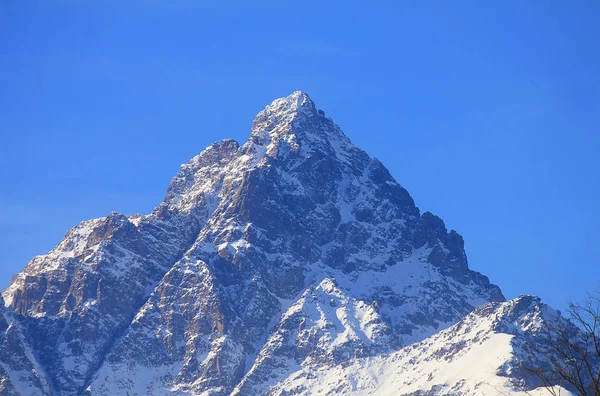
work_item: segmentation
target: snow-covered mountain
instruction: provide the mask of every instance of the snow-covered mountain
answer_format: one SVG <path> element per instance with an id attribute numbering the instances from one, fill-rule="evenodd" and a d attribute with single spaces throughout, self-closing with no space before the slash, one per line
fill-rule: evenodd
<path id="1" fill-rule="evenodd" d="M 301 91 L 273 102 L 255 117 L 247 143 L 224 140 L 211 146 L 185 164 L 171 182 L 164 200 L 148 215 L 127 216 L 117 213 L 78 224 L 50 253 L 34 258 L 3 293 L 4 303 L 0 305 L 0 394 L 57 395 L 208 395 L 371 394 L 495 394 L 479 392 L 486 381 L 506 393 L 517 392 L 508 385 L 513 375 L 519 342 L 535 340 L 535 327 L 545 322 L 535 319 L 543 309 L 537 300 L 525 297 L 506 303 L 501 291 L 488 278 L 469 269 L 461 235 L 447 230 L 441 218 L 417 208 L 408 192 L 394 180 L 382 163 L 352 144 L 337 126 Z M 474 359 L 486 361 L 475 370 L 465 369 Z"/>
<path id="2" fill-rule="evenodd" d="M 542 386 L 538 377 L 521 369 L 529 366 L 521 363 L 534 359 L 530 347 L 541 343 L 544 338 L 542 330 L 548 323 L 559 319 L 558 313 L 531 296 L 521 296 L 516 299 L 502 303 L 489 303 L 478 308 L 455 325 L 422 341 L 403 348 L 391 354 L 384 354 L 355 360 L 348 364 L 343 364 L 330 368 L 318 368 L 311 370 L 305 367 L 299 368 L 283 381 L 277 383 L 269 392 L 273 395 L 332 395 L 336 394 L 351 395 L 489 395 L 532 395 L 549 394 Z M 572 395 L 567 389 L 555 385 L 554 391 L 561 395 Z"/>

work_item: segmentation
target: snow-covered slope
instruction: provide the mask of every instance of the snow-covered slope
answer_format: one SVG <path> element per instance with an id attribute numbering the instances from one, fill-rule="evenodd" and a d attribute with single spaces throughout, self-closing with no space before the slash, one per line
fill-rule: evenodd
<path id="1" fill-rule="evenodd" d="M 311 395 L 315 394 L 328 395 L 340 394 L 347 395 L 491 395 L 540 395 L 551 394 L 538 383 L 534 377 L 529 377 L 519 370 L 521 363 L 531 358 L 529 350 L 540 343 L 539 331 L 551 321 L 561 320 L 559 314 L 543 304 L 536 297 L 523 296 L 504 303 L 489 303 L 477 309 L 455 325 L 424 340 L 401 349 L 393 354 L 358 359 L 330 368 L 301 367 L 271 388 L 269 395 Z M 557 386 L 554 390 L 565 396 L 572 395 L 569 391 Z"/>
<path id="2" fill-rule="evenodd" d="M 262 394 L 300 370 L 322 370 L 394 352 L 450 327 L 482 303 L 505 301 L 499 289 L 484 276 L 469 269 L 462 237 L 454 231 L 448 232 L 442 220 L 429 212 L 421 213 L 406 190 L 399 185 L 380 162 L 353 145 L 332 120 L 324 116 L 305 93 L 296 92 L 267 106 L 254 120 L 249 140 L 241 146 L 231 139 L 214 144 L 189 161 L 171 181 L 164 201 L 149 215 L 124 216 L 118 213 L 79 224 L 48 254 L 34 258 L 3 294 L 13 323 L 20 326 L 26 346 L 40 368 L 41 394 L 228 394 L 249 395 Z"/>

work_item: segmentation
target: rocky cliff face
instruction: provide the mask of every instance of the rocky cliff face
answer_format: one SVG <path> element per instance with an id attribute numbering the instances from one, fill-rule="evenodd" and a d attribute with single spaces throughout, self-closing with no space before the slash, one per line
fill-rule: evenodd
<path id="1" fill-rule="evenodd" d="M 0 330 L 23 345 L 10 347 L 21 350 L 33 378 L 14 375 L 17 365 L 0 354 L 2 384 L 20 381 L 31 385 L 31 394 L 174 394 L 255 395 L 267 393 L 296 372 L 343 365 L 396 351 L 453 325 L 481 304 L 505 301 L 499 289 L 484 276 L 468 268 L 462 237 L 454 231 L 448 232 L 442 220 L 429 212 L 421 213 L 406 190 L 398 184 L 381 163 L 353 145 L 332 120 L 324 116 L 305 93 L 296 92 L 267 106 L 254 120 L 249 140 L 241 146 L 231 139 L 214 144 L 185 164 L 172 180 L 164 201 L 149 215 L 126 216 L 118 213 L 79 224 L 48 255 L 35 257 L 3 293 L 7 311 L 0 314 Z"/>
<path id="2" fill-rule="evenodd" d="M 14 396 L 25 394 L 49 394 L 51 390 L 47 375 L 36 359 L 34 351 L 31 350 L 28 340 L 24 335 L 22 327 L 12 314 L 5 309 L 2 297 L 0 297 L 0 394 Z"/>

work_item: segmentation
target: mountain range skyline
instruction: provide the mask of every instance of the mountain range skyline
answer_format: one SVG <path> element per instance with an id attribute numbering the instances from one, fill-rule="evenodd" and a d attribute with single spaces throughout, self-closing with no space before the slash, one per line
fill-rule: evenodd
<path id="1" fill-rule="evenodd" d="M 350 1 L 343 8 L 333 3 L 312 2 L 294 3 L 268 1 L 231 7 L 216 3 L 88 1 L 84 5 L 62 0 L 30 6 L 17 2 L 2 4 L 0 95 L 0 176 L 4 182 L 0 198 L 0 262 L 5 269 L 0 276 L 3 288 L 33 255 L 46 253 L 81 219 L 102 217 L 114 210 L 129 214 L 151 212 L 179 165 L 222 138 L 246 141 L 251 119 L 265 104 L 299 89 L 309 92 L 357 145 L 381 160 L 424 208 L 443 217 L 447 225 L 464 235 L 471 265 L 501 285 L 507 297 L 516 297 L 522 292 L 541 296 L 543 301 L 563 310 L 569 299 L 580 300 L 586 290 L 594 290 L 600 277 L 598 236 L 600 184 L 594 183 L 600 168 L 599 58 L 596 37 L 600 36 L 600 7 L 596 1 L 556 2 L 440 3 L 433 7 L 421 2 L 388 2 L 369 7 Z"/>
<path id="2" fill-rule="evenodd" d="M 545 349 L 544 329 L 564 325 L 577 337 L 581 333 L 558 313 L 535 297 L 523 295 L 507 301 L 501 290 L 484 275 L 469 268 L 463 237 L 432 212 L 419 210 L 409 192 L 396 181 L 383 164 L 352 143 L 333 120 L 300 90 L 276 100 L 255 116 L 248 140 L 242 144 L 227 138 L 190 159 L 171 180 L 164 200 L 147 215 L 126 216 L 118 212 L 79 223 L 47 254 L 34 257 L 3 292 L 0 307 L 0 393 L 8 395 L 109 395 L 123 393 L 134 395 L 273 395 L 335 393 L 393 395 L 433 394 L 494 395 L 499 391 L 518 396 L 546 385 L 524 368 L 556 359 L 555 352 Z M 471 370 L 476 359 L 480 370 Z"/>
<path id="3" fill-rule="evenodd" d="M 4 2 L 0 7 L 0 360 L 0 396 L 456 396 L 600 395 L 600 132 L 600 23 L 600 1 L 572 2 L 382 2 L 262 1 L 258 2 L 57 0 L 49 2 Z"/>
<path id="4" fill-rule="evenodd" d="M 467 238 L 467 244 L 471 243 L 469 251 L 475 250 L 476 251 L 481 250 L 484 252 L 478 252 L 476 259 L 472 260 L 472 264 L 481 271 L 491 273 L 492 278 L 497 278 L 499 283 L 510 293 L 509 297 L 517 297 L 525 288 L 522 283 L 513 288 L 512 280 L 516 277 L 522 276 L 522 265 L 513 267 L 509 262 L 501 272 L 489 267 L 488 261 L 492 261 L 492 256 L 485 252 L 486 249 L 497 250 L 501 247 L 492 245 L 488 239 L 482 239 L 487 243 L 481 244 L 470 242 Z M 52 224 L 49 228 L 53 231 L 43 235 L 46 240 L 38 245 L 28 245 L 26 251 L 17 256 L 10 256 L 11 249 L 4 249 L 3 254 L 8 255 L 7 262 L 8 268 L 12 268 L 14 272 L 20 270 L 23 261 L 27 261 L 27 258 L 37 254 L 43 254 L 53 245 L 55 240 L 63 236 L 65 231 L 63 231 L 63 227 L 71 228 L 78 220 L 68 220 L 63 218 L 54 220 L 61 225 L 56 229 L 52 229 Z M 125 207 L 129 209 L 125 211 L 129 215 L 140 212 L 144 212 L 138 208 L 144 206 L 144 201 L 148 201 L 154 197 L 159 196 L 163 194 L 163 188 L 158 186 L 158 182 L 157 187 L 153 189 L 151 195 L 144 197 L 139 193 L 133 192 L 131 186 L 126 189 L 128 197 L 124 199 L 123 193 L 119 192 L 119 187 L 112 193 L 112 197 L 102 197 L 108 198 L 107 202 L 111 202 L 118 201 L 117 207 L 125 203 Z M 584 288 L 579 289 L 577 293 L 571 292 L 567 290 L 556 290 L 557 285 L 550 283 L 549 290 L 545 293 L 535 293 L 536 289 L 541 287 L 541 284 L 526 291 L 532 294 L 538 294 L 553 305 L 557 307 L 566 307 L 567 302 L 571 299 L 575 299 L 584 292 Z M 37 216 L 52 215 L 47 213 L 46 214 L 36 213 L 34 216 L 35 210 L 30 218 L 26 213 L 24 223 L 28 226 L 27 236 L 31 231 L 31 226 L 35 227 L 36 221 L 39 217 Z M 471 229 L 470 238 L 477 237 L 481 229 L 485 229 L 485 223 L 475 227 L 469 224 L 467 228 Z M 0 275 L 0 284 L 5 288 L 8 284 L 12 276 L 8 270 Z M 543 268 L 542 262 L 534 257 L 527 263 L 529 268 L 533 269 L 538 268 Z M 587 278 L 587 290 L 592 290 L 596 283 L 592 278 Z M 82 204 L 74 203 L 76 208 L 79 210 L 89 209 L 87 203 L 82 201 Z M 399 175 L 394 174 L 401 179 L 412 173 L 405 170 L 400 170 Z M 9 206 L 4 208 L 4 212 L 10 217 L 16 212 Z M 69 216 L 69 210 L 66 208 L 58 208 L 64 217 Z M 455 191 L 453 199 L 463 199 L 466 197 Z M 169 169 L 168 164 L 164 164 L 158 159 L 154 161 L 165 169 Z M 104 207 L 108 209 L 107 206 L 96 202 L 95 206 L 99 208 Z M 101 210 L 95 209 L 96 216 L 101 215 L 107 211 L 101 212 Z M 460 223 L 460 219 L 455 213 L 454 218 Z M 22 257 L 21 262 L 14 258 L 9 257 Z M 149 174 L 143 177 L 145 179 L 154 176 Z M 101 185 L 97 185 L 93 188 L 106 188 Z M 553 248 L 565 248 L 561 244 Z M 434 205 L 439 205 L 440 201 L 434 201 Z M 386 146 L 374 145 L 380 149 Z M 68 175 L 65 174 L 66 180 L 70 180 Z M 548 282 L 548 279 L 544 278 L 542 282 Z M 423 198 L 427 201 L 428 198 L 426 194 Z M 450 215 L 455 210 L 449 209 Z M 144 169 L 141 169 L 137 171 L 144 173 Z M 386 149 L 381 153 L 386 155 Z M 238 136 L 237 140 L 244 140 Z M 461 229 L 461 227 L 457 226 L 453 228 Z M 487 197 L 481 197 L 481 199 L 487 199 Z M 529 252 L 529 254 L 535 254 L 535 252 Z M 91 198 L 93 203 L 95 198 Z M 588 237 L 593 237 L 593 235 L 588 235 Z M 535 284 L 535 279 L 531 284 Z M 387 159 L 393 159 L 393 156 Z M 148 207 L 146 211 L 151 210 Z M 464 210 L 461 214 L 465 214 Z M 592 250 L 594 245 L 592 244 Z M 81 207 L 76 206 L 81 205 Z"/>

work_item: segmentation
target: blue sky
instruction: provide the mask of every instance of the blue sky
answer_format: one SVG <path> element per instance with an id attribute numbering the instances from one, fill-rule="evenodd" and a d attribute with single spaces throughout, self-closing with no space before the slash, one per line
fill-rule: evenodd
<path id="1" fill-rule="evenodd" d="M 47 252 L 79 221 L 109 214 L 113 209 L 128 214 L 149 212 L 163 197 L 169 181 L 181 164 L 214 141 L 229 137 L 245 142 L 253 116 L 270 101 L 301 88 L 340 125 L 353 142 L 380 159 L 410 192 L 421 209 L 433 211 L 464 236 L 471 267 L 489 276 L 510 298 L 522 293 L 538 295 L 560 309 L 569 298 L 577 299 L 600 282 L 600 47 L 600 3 L 596 1 L 505 1 L 499 2 L 441 1 L 342 2 L 283 1 L 265 2 L 117 1 L 4 1 L 0 6 L 0 264 L 0 289 L 36 254 Z"/>

